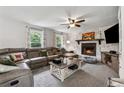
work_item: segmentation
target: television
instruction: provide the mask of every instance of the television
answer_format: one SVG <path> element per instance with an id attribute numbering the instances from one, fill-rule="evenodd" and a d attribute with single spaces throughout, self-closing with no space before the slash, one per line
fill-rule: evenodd
<path id="1" fill-rule="evenodd" d="M 104 31 L 106 42 L 107 44 L 112 43 L 119 43 L 119 24 L 117 24 L 108 29 Z"/>

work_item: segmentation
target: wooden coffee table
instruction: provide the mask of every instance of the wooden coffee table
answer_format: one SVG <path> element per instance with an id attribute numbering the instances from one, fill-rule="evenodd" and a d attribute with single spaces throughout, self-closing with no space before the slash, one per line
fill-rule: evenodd
<path id="1" fill-rule="evenodd" d="M 49 62 L 50 66 L 50 73 L 54 76 L 58 78 L 60 80 L 61 80 L 62 83 L 64 80 L 65 79 L 71 75 L 75 72 L 79 70 L 81 67 L 81 60 L 77 59 L 73 59 L 71 63 L 70 61 L 69 64 L 67 61 L 66 65 L 63 61 L 61 64 L 56 64 L 52 62 Z M 74 70 L 68 69 L 70 68 L 67 68 L 71 66 L 75 64 L 79 67 L 78 68 Z"/>

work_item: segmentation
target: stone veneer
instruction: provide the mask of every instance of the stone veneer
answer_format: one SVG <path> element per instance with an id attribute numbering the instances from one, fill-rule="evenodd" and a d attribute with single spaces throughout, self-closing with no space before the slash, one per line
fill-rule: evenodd
<path id="1" fill-rule="evenodd" d="M 101 45 L 99 45 L 98 41 L 90 41 L 82 42 L 78 45 L 76 41 L 74 40 L 79 40 L 83 37 L 81 37 L 82 33 L 89 32 L 96 32 L 96 38 L 99 38 L 100 36 L 100 31 L 101 33 L 101 38 L 105 39 L 104 31 L 114 25 L 110 25 L 112 26 L 100 27 L 102 28 L 96 28 L 91 30 L 81 31 L 77 32 L 79 31 L 73 31 L 69 32 L 67 36 L 68 36 L 68 40 L 70 40 L 70 44 L 66 44 L 66 49 L 69 50 L 74 50 L 75 52 L 76 53 L 82 56 L 87 56 L 85 55 L 81 55 L 81 43 L 96 43 L 96 47 L 97 45 L 96 50 L 97 48 L 96 52 L 96 56 L 97 60 L 101 60 L 101 51 L 108 51 L 113 50 L 118 52 L 119 50 L 119 44 L 118 43 L 106 44 L 106 42 L 104 39 L 101 43 Z"/>

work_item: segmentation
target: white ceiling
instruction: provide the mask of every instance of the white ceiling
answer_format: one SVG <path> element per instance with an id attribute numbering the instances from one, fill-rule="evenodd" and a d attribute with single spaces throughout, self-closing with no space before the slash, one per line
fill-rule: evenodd
<path id="1" fill-rule="evenodd" d="M 73 18 L 81 16 L 86 20 L 85 22 L 81 24 L 81 29 L 86 28 L 99 27 L 108 26 L 118 22 L 118 7 L 114 6 L 12 6 L 4 6 L 2 7 L 1 5 L 0 10 L 0 15 L 2 16 L 6 16 L 10 18 L 12 18 L 21 21 L 31 24 L 46 27 L 48 27 L 61 31 L 67 30 L 65 26 L 59 25 L 66 22 L 68 17 L 71 16 Z"/>

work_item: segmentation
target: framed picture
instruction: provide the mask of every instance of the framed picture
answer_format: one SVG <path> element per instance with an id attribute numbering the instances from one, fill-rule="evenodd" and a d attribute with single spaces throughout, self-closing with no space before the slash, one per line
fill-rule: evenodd
<path id="1" fill-rule="evenodd" d="M 83 33 L 82 36 L 82 40 L 94 40 L 95 38 L 95 32 L 89 32 L 87 33 Z"/>

